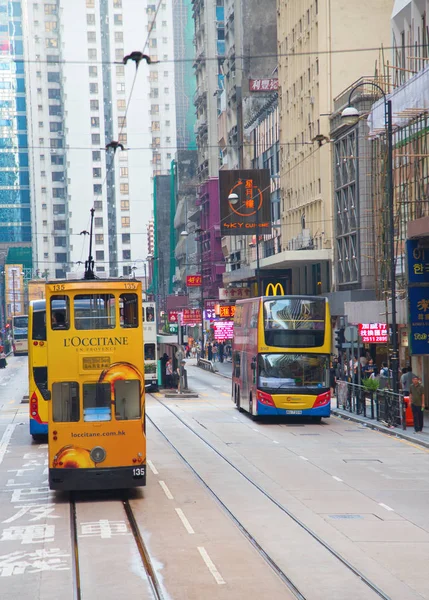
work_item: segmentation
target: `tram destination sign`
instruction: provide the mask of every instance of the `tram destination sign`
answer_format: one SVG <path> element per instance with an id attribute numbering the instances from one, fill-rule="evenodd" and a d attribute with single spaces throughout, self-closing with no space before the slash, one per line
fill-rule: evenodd
<path id="1" fill-rule="evenodd" d="M 219 189 L 221 224 L 221 236 L 246 235 L 267 234 L 271 232 L 271 207 L 270 198 L 271 194 L 270 173 L 269 169 L 256 169 L 252 170 L 220 170 L 219 175 Z"/>

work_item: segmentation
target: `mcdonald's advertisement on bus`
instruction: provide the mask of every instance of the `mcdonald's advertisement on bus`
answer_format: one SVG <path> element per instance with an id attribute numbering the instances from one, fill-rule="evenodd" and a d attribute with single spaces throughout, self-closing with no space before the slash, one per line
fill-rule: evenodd
<path id="1" fill-rule="evenodd" d="M 221 227 L 221 236 L 267 234 L 271 232 L 271 225 L 270 198 L 271 194 L 270 173 L 268 169 L 252 170 L 220 170 L 219 175 L 219 184 Z"/>

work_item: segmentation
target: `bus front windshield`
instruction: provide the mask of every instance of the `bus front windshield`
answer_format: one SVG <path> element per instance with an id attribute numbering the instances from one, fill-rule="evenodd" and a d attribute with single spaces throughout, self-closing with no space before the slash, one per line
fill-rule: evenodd
<path id="1" fill-rule="evenodd" d="M 264 317 L 265 345 L 287 348 L 305 348 L 320 347 L 324 344 L 325 332 L 325 325 L 326 303 L 324 298 L 274 298 L 264 301 Z"/>
<path id="2" fill-rule="evenodd" d="M 273 392 L 281 389 L 285 393 L 303 393 L 301 388 L 317 388 L 318 393 L 321 388 L 327 388 L 329 383 L 328 377 L 329 373 L 329 357 L 326 355 L 315 355 L 309 354 L 271 353 L 269 354 L 260 354 L 258 358 L 258 388 L 262 390 Z"/>

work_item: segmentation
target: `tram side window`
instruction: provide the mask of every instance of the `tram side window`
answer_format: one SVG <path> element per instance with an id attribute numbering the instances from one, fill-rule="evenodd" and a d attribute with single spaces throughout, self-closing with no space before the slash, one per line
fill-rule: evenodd
<path id="1" fill-rule="evenodd" d="M 113 329 L 115 326 L 115 297 L 111 294 L 83 294 L 74 296 L 74 311 L 75 329 L 80 330 Z"/>
<path id="2" fill-rule="evenodd" d="M 146 321 L 149 322 L 154 322 L 154 307 L 147 307 L 146 310 Z"/>
<path id="3" fill-rule="evenodd" d="M 111 389 L 109 383 L 83 383 L 83 407 L 84 421 L 88 422 L 101 421 L 111 421 Z"/>
<path id="4" fill-rule="evenodd" d="M 155 360 L 155 344 L 149 343 L 148 344 L 144 344 L 144 359 L 147 360 Z"/>
<path id="5" fill-rule="evenodd" d="M 53 422 L 78 422 L 80 418 L 79 399 L 79 387 L 77 382 L 59 382 L 53 383 L 52 394 L 52 400 Z"/>
<path id="6" fill-rule="evenodd" d="M 32 338 L 34 340 L 42 341 L 46 341 L 46 311 L 38 311 L 33 313 Z"/>
<path id="7" fill-rule="evenodd" d="M 120 294 L 120 326 L 126 328 L 137 328 L 139 324 L 138 321 L 138 298 L 137 294 L 131 294 Z"/>
<path id="8" fill-rule="evenodd" d="M 114 383 L 115 403 L 115 414 L 117 420 L 135 420 L 141 418 L 140 387 L 140 382 L 136 380 L 119 380 Z"/>
<path id="9" fill-rule="evenodd" d="M 54 330 L 68 330 L 70 325 L 70 319 L 69 298 L 65 296 L 56 295 L 51 297 L 51 328 Z"/>

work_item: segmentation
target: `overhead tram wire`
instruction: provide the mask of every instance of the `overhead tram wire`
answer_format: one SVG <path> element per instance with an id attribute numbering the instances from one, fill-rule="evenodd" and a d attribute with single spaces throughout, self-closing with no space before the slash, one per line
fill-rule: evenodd
<path id="1" fill-rule="evenodd" d="M 364 52 L 393 51 L 397 50 L 398 46 L 387 46 L 381 45 L 376 47 L 371 46 L 365 47 L 311 51 L 295 52 L 286 52 L 251 55 L 236 55 L 235 59 L 243 60 L 273 58 L 292 58 L 297 57 L 360 53 Z M 53 61 L 30 59 L 18 59 L 7 57 L 7 61 L 2 57 L 0 63 L 5 62 L 10 62 L 28 64 L 49 64 L 53 65 L 60 64 L 104 65 L 102 64 L 119 65 L 123 64 L 123 62 L 114 61 L 80 60 L 59 60 Z M 152 64 L 158 64 L 196 62 L 197 58 L 192 58 L 170 59 L 160 60 Z M 409 50 L 424 49 L 428 49 L 428 44 L 421 44 L 401 46 L 401 49 Z M 229 60 L 225 57 L 214 56 L 199 59 L 199 62 L 212 61 L 217 61 L 223 58 Z M 414 59 L 419 61 L 419 56 Z"/>

